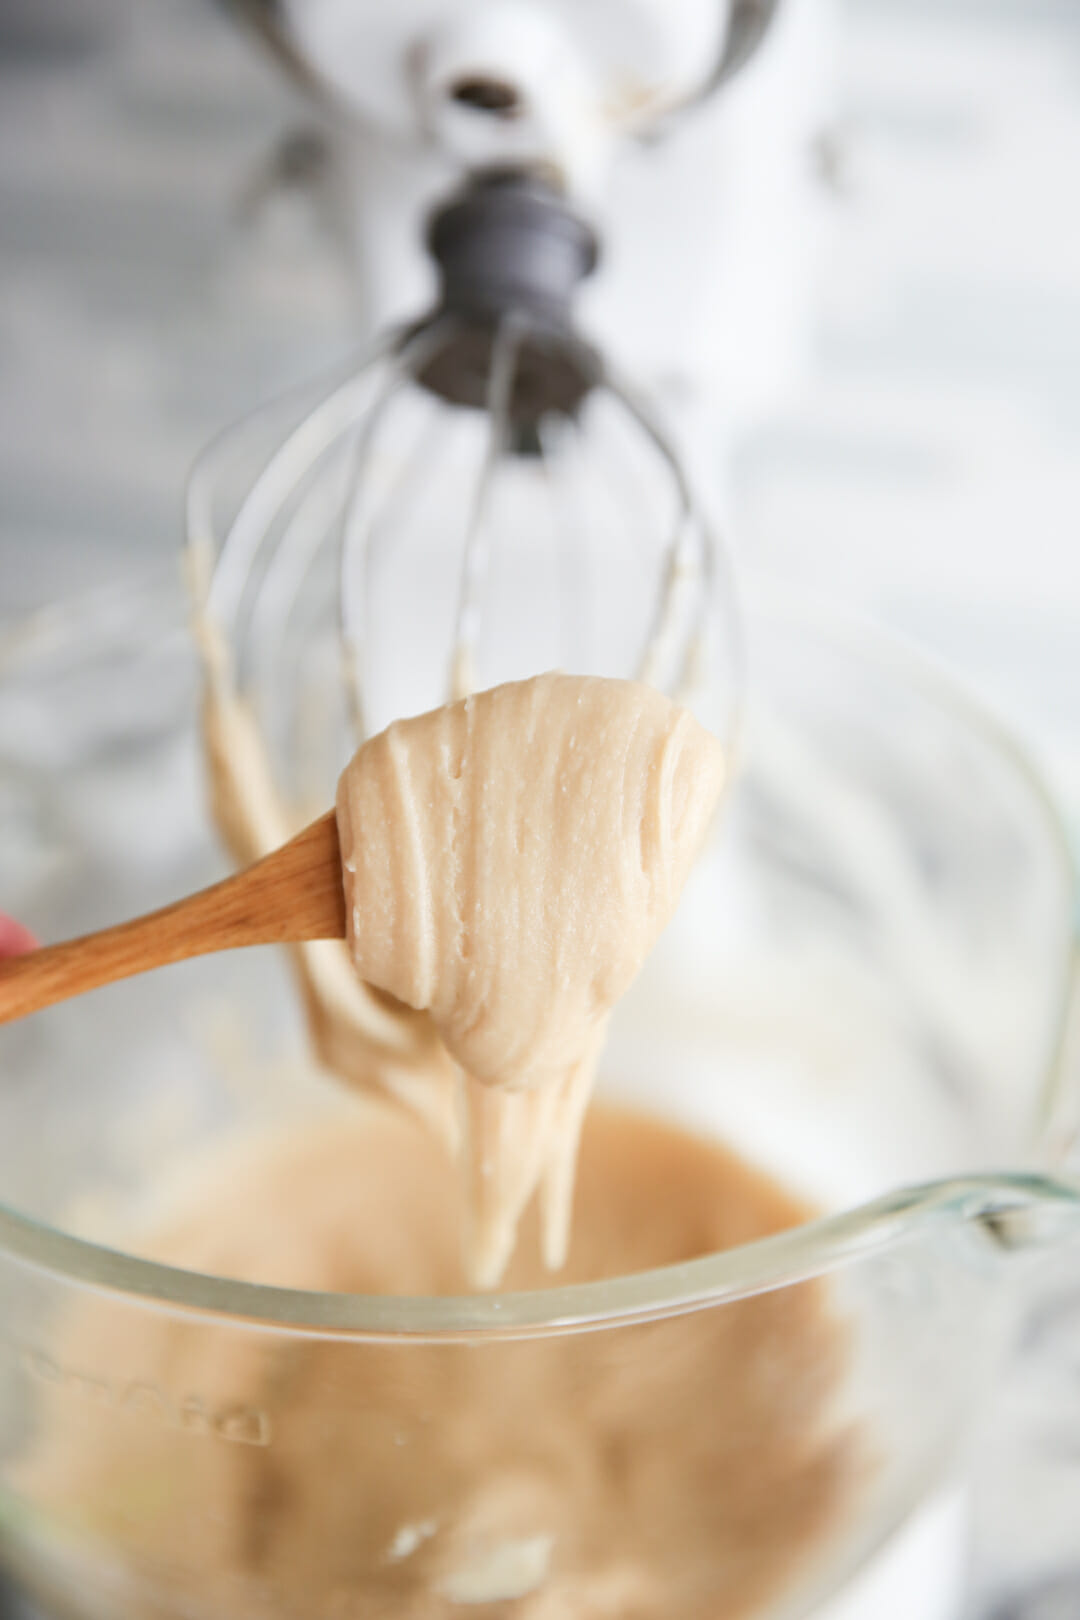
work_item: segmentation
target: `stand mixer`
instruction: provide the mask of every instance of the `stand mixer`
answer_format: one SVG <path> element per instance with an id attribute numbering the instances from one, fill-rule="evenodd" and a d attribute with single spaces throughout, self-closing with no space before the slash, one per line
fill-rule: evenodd
<path id="1" fill-rule="evenodd" d="M 550 665 L 646 678 L 682 695 L 708 695 L 708 721 L 731 744 L 739 707 L 741 648 L 733 582 L 718 532 L 732 427 L 747 428 L 793 364 L 816 206 L 810 156 L 822 119 L 822 0 L 685 0 L 676 7 L 622 2 L 582 8 L 517 0 L 394 7 L 289 0 L 238 7 L 329 116 L 347 216 L 338 232 L 354 240 L 360 327 L 370 358 L 299 412 L 286 400 L 221 438 L 197 469 L 188 494 L 188 534 L 205 617 L 219 637 L 216 681 L 259 696 L 263 726 L 296 725 L 297 658 L 319 657 L 317 628 L 336 632 L 353 744 L 397 715 Z"/>
<path id="2" fill-rule="evenodd" d="M 426 223 L 470 178 L 499 169 L 541 176 L 586 217 L 599 238 L 601 258 L 578 303 L 581 327 L 611 363 L 674 406 L 709 416 L 716 459 L 717 424 L 745 426 L 775 399 L 801 346 L 821 210 L 819 159 L 830 120 L 830 0 L 609 0 L 580 7 L 562 0 L 423 1 L 390 7 L 337 0 L 243 0 L 234 8 L 254 23 L 321 110 L 338 181 L 334 194 L 353 253 L 362 339 L 416 317 L 434 298 L 436 277 L 422 246 Z"/>
<path id="3" fill-rule="evenodd" d="M 279 662 L 289 621 L 326 544 L 336 553 L 337 626 L 354 734 L 475 685 L 482 625 L 509 628 L 482 667 L 487 682 L 554 663 L 641 676 L 680 691 L 702 683 L 707 614 L 719 614 L 716 727 L 731 737 L 740 657 L 733 589 L 716 535 L 732 423 L 747 426 L 791 365 L 814 209 L 810 151 L 821 120 L 821 0 L 685 0 L 680 5 L 416 4 L 393 8 L 304 0 L 238 7 L 329 115 L 347 217 L 339 231 L 354 240 L 360 332 L 372 358 L 283 433 L 273 412 L 249 430 L 264 449 L 229 520 L 213 510 L 220 460 L 213 451 L 192 482 L 187 523 L 205 575 L 212 545 L 221 549 L 206 608 L 245 661 Z M 451 632 L 435 622 L 412 634 L 412 668 L 379 692 L 393 654 L 378 642 L 379 627 L 417 625 L 415 602 L 389 576 L 410 528 L 439 533 L 422 551 L 423 595 L 455 603 Z M 500 601 L 499 549 L 524 571 Z M 439 482 L 437 509 L 416 517 L 417 489 Z M 440 678 L 416 670 L 430 645 L 445 662 Z M 754 69 L 760 82 L 729 110 L 727 97 Z"/>

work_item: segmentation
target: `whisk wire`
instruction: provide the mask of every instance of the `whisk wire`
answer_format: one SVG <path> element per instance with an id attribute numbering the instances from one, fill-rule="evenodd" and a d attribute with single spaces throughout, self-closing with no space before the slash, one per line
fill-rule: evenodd
<path id="1" fill-rule="evenodd" d="M 510 441 L 512 396 L 520 346 L 524 333 L 520 321 L 510 314 L 499 322 L 493 340 L 487 391 L 488 434 L 483 461 L 471 505 L 464 541 L 449 683 L 453 700 L 472 693 L 476 684 L 476 650 L 479 638 L 483 596 L 490 560 L 491 540 L 487 517 L 490 497 L 500 462 Z"/>
<path id="2" fill-rule="evenodd" d="M 313 479 L 302 490 L 281 534 L 280 542 L 271 553 L 251 609 L 249 637 L 253 660 L 257 662 L 254 681 L 260 689 L 272 688 L 282 677 L 280 653 L 285 642 L 287 630 L 307 577 L 322 549 L 326 535 L 332 531 L 340 503 L 340 490 L 334 482 Z"/>
<path id="3" fill-rule="evenodd" d="M 393 400 L 453 336 L 457 322 L 443 317 L 402 337 L 396 347 L 396 363 L 381 386 L 356 439 L 337 531 L 338 569 L 338 625 L 341 666 L 351 729 L 357 746 L 368 736 L 363 665 L 368 590 L 367 562 L 378 517 L 386 519 L 386 506 L 377 507 L 372 498 L 368 473 L 376 442 Z M 409 475 L 414 461 L 408 457 L 400 477 Z"/>
<path id="4" fill-rule="evenodd" d="M 704 649 L 709 611 L 716 601 L 720 567 L 724 567 L 724 599 L 727 615 L 728 656 L 735 684 L 741 687 L 743 658 L 732 568 L 719 535 L 695 495 L 681 459 L 665 430 L 633 388 L 607 371 L 607 385 L 666 463 L 677 495 L 678 508 L 665 553 L 655 610 L 638 664 L 638 679 L 668 686 L 679 698 L 688 698 L 703 674 Z M 679 645 L 679 626 L 681 618 L 688 620 Z M 681 611 L 688 597 L 692 603 L 688 616 Z M 665 681 L 664 668 L 671 665 L 671 676 Z"/>
<path id="5" fill-rule="evenodd" d="M 553 466 L 575 459 L 569 445 L 577 446 L 578 433 L 566 430 L 570 424 L 547 417 L 536 424 L 541 466 L 548 499 L 552 510 L 562 611 L 563 656 L 566 669 L 583 670 L 591 638 L 590 634 L 594 608 L 589 548 L 581 529 L 580 513 L 566 496 L 565 481 L 553 475 Z"/>
<path id="6" fill-rule="evenodd" d="M 227 629 L 234 626 L 260 550 L 273 530 L 279 515 L 297 489 L 355 421 L 362 418 L 365 400 L 370 392 L 372 367 L 392 350 L 395 340 L 387 338 L 376 344 L 359 370 L 351 367 L 349 376 L 316 406 L 273 451 L 250 486 L 224 536 L 217 559 L 207 605 L 212 616 Z M 207 462 L 205 480 L 197 469 L 189 482 L 188 505 L 189 536 L 212 531 L 212 510 L 209 503 L 210 466 Z"/>

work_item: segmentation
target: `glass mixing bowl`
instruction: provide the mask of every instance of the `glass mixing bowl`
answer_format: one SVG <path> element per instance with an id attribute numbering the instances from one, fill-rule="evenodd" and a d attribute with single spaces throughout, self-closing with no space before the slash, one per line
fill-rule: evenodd
<path id="1" fill-rule="evenodd" d="M 678 1482 L 718 1546 L 717 1586 L 696 1608 L 669 1607 L 672 1620 L 885 1614 L 865 1580 L 947 1478 L 986 1388 L 1021 1257 L 1078 1226 L 1080 1187 L 1057 1171 L 1076 1121 L 1061 1061 L 1072 943 L 1074 876 L 1054 809 L 1009 739 L 918 660 L 863 630 L 755 590 L 748 611 L 752 695 L 739 783 L 676 920 L 614 1022 L 602 1089 L 729 1143 L 823 1210 L 803 1226 L 659 1270 L 595 1284 L 477 1298 L 389 1298 L 283 1289 L 188 1272 L 124 1253 L 126 1223 L 204 1145 L 331 1106 L 336 1089 L 311 1074 L 285 965 L 272 949 L 197 961 L 104 990 L 0 1031 L 0 1549 L 3 1563 L 51 1613 L 85 1617 L 444 1617 L 473 1602 L 489 1616 L 633 1615 L 632 1600 L 598 1578 L 590 1606 L 540 1605 L 562 1552 L 539 1535 L 498 1548 L 494 1589 L 398 1596 L 392 1575 L 424 1537 L 446 1534 L 486 1489 L 526 1491 L 538 1472 L 556 1496 L 587 1450 L 609 1382 L 652 1417 L 618 1459 L 630 1513 L 635 1470 L 686 1445 L 688 1427 L 736 1430 L 731 1480 Z M 165 903 L 226 869 L 207 817 L 196 725 L 198 678 L 180 582 L 168 576 L 43 614 L 0 646 L 0 905 L 49 940 Z M 727 1388 L 690 1409 L 679 1393 L 685 1352 L 706 1323 L 730 1344 L 767 1342 L 776 1361 L 770 1400 L 741 1412 Z M 790 1476 L 823 1511 L 794 1515 L 791 1544 L 753 1562 L 791 1480 L 756 1469 L 764 1445 L 793 1445 Z M 823 1300 L 845 1339 L 842 1376 L 822 1376 L 821 1348 L 797 1302 Z M 527 1392 L 550 1376 L 567 1395 L 569 1452 Z M 391 1501 L 416 1500 L 424 1516 L 386 1529 L 377 1558 L 369 1528 Z M 440 1501 L 429 1483 L 453 1427 L 457 1475 Z M 519 1393 L 493 1444 L 488 1402 L 508 1387 Z M 923 1571 L 915 1607 L 928 1617 L 945 1578 Z M 856 1465 L 815 1474 L 805 1461 L 844 1455 Z M 784 1342 L 754 1337 L 775 1315 Z"/>

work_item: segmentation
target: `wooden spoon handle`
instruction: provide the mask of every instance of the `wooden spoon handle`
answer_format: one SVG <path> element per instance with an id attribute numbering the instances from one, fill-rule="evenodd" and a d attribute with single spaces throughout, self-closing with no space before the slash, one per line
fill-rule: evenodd
<path id="1" fill-rule="evenodd" d="M 0 1024 L 114 981 L 202 954 L 249 945 L 346 937 L 345 906 L 336 816 L 330 811 L 277 851 L 235 875 L 157 911 L 101 931 L 0 962 Z"/>

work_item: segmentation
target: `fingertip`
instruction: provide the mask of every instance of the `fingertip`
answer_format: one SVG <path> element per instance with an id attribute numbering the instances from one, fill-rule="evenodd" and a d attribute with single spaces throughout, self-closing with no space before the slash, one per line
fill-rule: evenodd
<path id="1" fill-rule="evenodd" d="M 37 949 L 39 943 L 26 927 L 14 919 L 0 913 L 0 959 L 21 955 Z"/>

